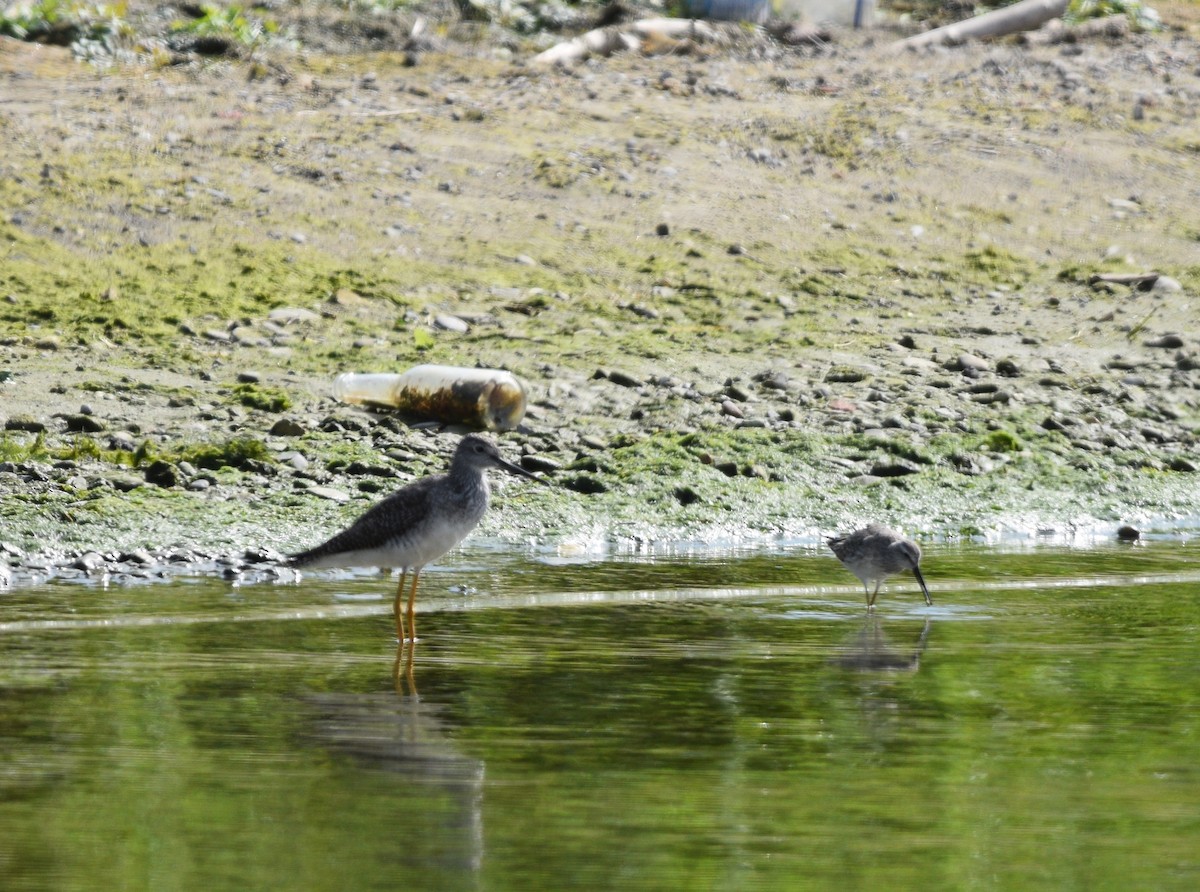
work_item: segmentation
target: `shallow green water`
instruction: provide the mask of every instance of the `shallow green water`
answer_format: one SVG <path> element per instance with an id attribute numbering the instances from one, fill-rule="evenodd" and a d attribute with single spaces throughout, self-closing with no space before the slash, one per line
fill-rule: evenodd
<path id="1" fill-rule="evenodd" d="M 426 574 L 411 674 L 394 677 L 388 580 L 380 577 L 308 578 L 300 584 L 233 587 L 213 580 L 106 589 L 63 585 L 0 591 L 0 889 L 866 889 L 1195 889 L 1200 882 L 1200 548 L 1157 543 L 1143 549 L 933 549 L 924 562 L 936 605 L 926 609 L 911 580 L 894 579 L 871 620 L 852 577 L 820 552 L 564 563 L 476 549 Z"/>

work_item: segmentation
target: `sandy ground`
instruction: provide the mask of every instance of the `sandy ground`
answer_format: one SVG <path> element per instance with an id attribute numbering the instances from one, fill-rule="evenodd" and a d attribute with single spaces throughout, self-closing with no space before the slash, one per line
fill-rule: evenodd
<path id="1" fill-rule="evenodd" d="M 339 474 L 330 415 L 329 382 L 338 371 L 398 369 L 423 361 L 511 368 L 530 384 L 530 416 L 507 448 L 604 484 L 597 505 L 620 496 L 623 481 L 656 471 L 617 449 L 631 438 L 695 434 L 697 466 L 738 460 L 737 430 L 823 437 L 820 447 L 842 451 L 836 477 L 857 494 L 845 521 L 872 510 L 904 514 L 891 500 L 861 501 L 882 460 L 868 441 L 881 430 L 903 435 L 884 454 L 980 475 L 1013 459 L 984 444 L 995 431 L 1013 432 L 1031 462 L 1047 454 L 1093 474 L 1169 476 L 1169 510 L 1131 504 L 1128 514 L 1154 520 L 1187 513 L 1200 417 L 1195 322 L 1200 273 L 1200 55 L 1194 6 L 1164 6 L 1167 32 L 1060 43 L 1006 42 L 916 53 L 891 52 L 896 31 L 834 31 L 823 46 L 790 47 L 741 31 L 716 44 L 664 41 L 651 53 L 625 53 L 562 72 L 528 65 L 541 42 L 458 26 L 440 29 L 414 68 L 404 64 L 405 20 L 366 39 L 352 17 L 322 30 L 311 15 L 291 23 L 310 45 L 233 60 L 177 59 L 93 70 L 56 48 L 0 43 L 0 173 L 5 181 L 0 316 L 0 418 L 10 427 L 0 495 L 12 508 L 4 538 L 25 554 L 47 537 L 99 547 L 99 533 L 62 532 L 63 516 L 31 521 L 30 485 L 53 504 L 60 489 L 77 501 L 101 478 L 125 473 L 105 439 L 117 431 L 168 452 L 190 442 L 249 432 L 285 452 L 267 433 L 282 414 L 247 407 L 237 396 L 238 375 L 288 396 L 309 459 Z M 78 444 L 80 414 L 100 419 L 99 450 L 31 481 L 28 422 L 42 423 L 51 449 Z M 736 476 L 813 487 L 797 456 L 763 459 L 773 446 L 756 440 Z M 753 515 L 756 492 L 729 497 L 757 528 L 808 529 L 840 522 L 832 506 L 786 521 Z M 452 441 L 423 442 L 420 429 L 390 443 L 395 474 L 420 473 L 405 454 L 446 453 Z M 1095 273 L 1160 273 L 1156 290 L 1088 283 Z M 367 486 L 349 506 L 320 506 L 311 525 L 326 525 L 374 496 Z M 148 534 L 140 525 L 118 520 L 122 543 Z M 209 482 L 234 491 L 260 482 L 227 476 Z M 944 535 L 952 521 L 906 517 Z M 1023 522 L 1033 529 L 1052 511 L 1034 507 Z M 535 512 L 528 523 L 549 535 L 556 525 Z M 614 508 L 611 534 L 619 535 L 625 509 Z M 1038 487 L 1033 465 L 1016 485 Z M 282 538 L 312 539 L 303 524 Z"/>

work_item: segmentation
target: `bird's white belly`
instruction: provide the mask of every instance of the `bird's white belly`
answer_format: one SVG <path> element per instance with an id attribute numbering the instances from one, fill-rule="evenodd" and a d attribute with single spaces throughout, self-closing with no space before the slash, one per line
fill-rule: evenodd
<path id="1" fill-rule="evenodd" d="M 380 546 L 336 553 L 312 561 L 306 566 L 311 569 L 327 568 L 370 567 L 417 568 L 422 567 L 442 556 L 462 541 L 474 524 L 466 527 L 434 521 L 420 525 L 416 532 Z"/>

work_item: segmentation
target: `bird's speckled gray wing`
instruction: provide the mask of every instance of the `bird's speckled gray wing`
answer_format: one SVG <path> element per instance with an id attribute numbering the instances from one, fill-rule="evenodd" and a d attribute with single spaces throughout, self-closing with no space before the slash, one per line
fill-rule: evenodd
<path id="1" fill-rule="evenodd" d="M 379 547 L 391 541 L 404 537 L 407 532 L 429 515 L 432 509 L 432 496 L 444 474 L 420 479 L 404 487 L 370 508 L 349 527 L 318 546 L 289 557 L 289 565 L 298 567 L 331 555 Z"/>

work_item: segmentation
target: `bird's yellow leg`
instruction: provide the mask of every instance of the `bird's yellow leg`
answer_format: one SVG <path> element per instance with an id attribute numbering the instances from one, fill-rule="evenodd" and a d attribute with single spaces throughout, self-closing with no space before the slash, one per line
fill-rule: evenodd
<path id="1" fill-rule="evenodd" d="M 871 609 L 875 606 L 875 603 L 881 583 L 881 581 L 877 581 L 873 592 L 870 597 L 868 601 L 868 608 Z"/>
<path id="2" fill-rule="evenodd" d="M 407 614 L 409 633 L 413 642 L 417 641 L 415 626 L 414 604 L 418 585 L 420 569 L 415 569 L 407 606 Z"/>
<path id="3" fill-rule="evenodd" d="M 402 574 L 398 586 L 394 602 L 394 613 L 396 625 L 397 637 L 399 642 L 403 643 L 405 639 L 405 634 L 402 610 L 401 609 L 401 601 L 404 589 L 407 570 L 402 568 Z"/>

